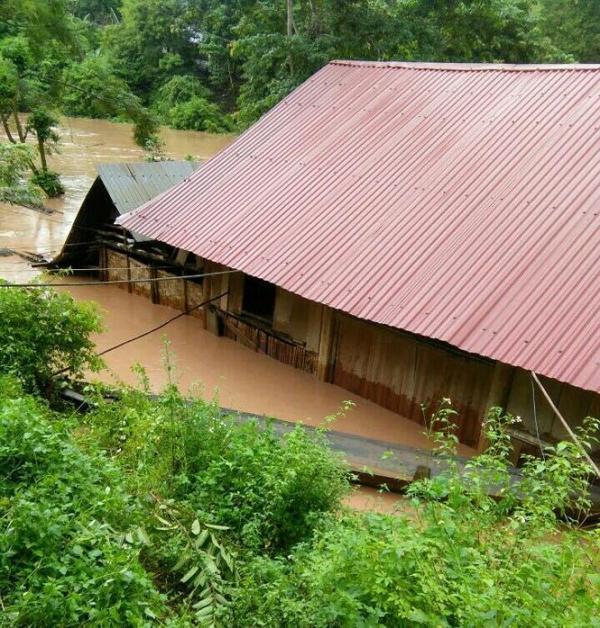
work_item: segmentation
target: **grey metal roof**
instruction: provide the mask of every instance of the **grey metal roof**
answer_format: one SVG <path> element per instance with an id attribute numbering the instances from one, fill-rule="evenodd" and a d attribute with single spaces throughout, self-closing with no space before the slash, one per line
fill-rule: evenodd
<path id="1" fill-rule="evenodd" d="M 200 165 L 196 162 L 184 161 L 162 161 L 156 162 L 121 163 L 98 164 L 97 168 L 98 174 L 117 209 L 121 214 L 135 209 L 180 182 L 192 173 Z"/>

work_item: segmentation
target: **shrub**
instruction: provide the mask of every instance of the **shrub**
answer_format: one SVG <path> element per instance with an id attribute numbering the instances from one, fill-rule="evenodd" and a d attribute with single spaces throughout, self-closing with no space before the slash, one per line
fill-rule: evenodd
<path id="1" fill-rule="evenodd" d="M 133 98 L 128 86 L 125 81 L 117 77 L 108 60 L 101 56 L 88 56 L 83 61 L 74 63 L 64 71 L 63 77 L 62 110 L 68 115 L 95 118 L 112 118 L 124 109 L 127 101 Z"/>
<path id="2" fill-rule="evenodd" d="M 21 288 L 9 287 L 5 281 L 0 288 L 0 335 L 3 340 L 0 344 L 0 373 L 10 373 L 19 379 L 28 391 L 44 391 L 51 381 L 53 374 L 64 370 L 65 376 L 80 377 L 85 369 L 98 370 L 102 363 L 95 353 L 95 347 L 89 335 L 100 330 L 100 315 L 91 303 L 76 302 L 69 294 L 56 292 L 47 288 Z"/>
<path id="3" fill-rule="evenodd" d="M 59 174 L 50 170 L 40 170 L 31 175 L 30 182 L 42 189 L 49 198 L 54 198 L 64 194 L 65 189 L 60 180 Z"/>
<path id="4" fill-rule="evenodd" d="M 254 551 L 280 552 L 309 537 L 322 514 L 337 510 L 348 487 L 347 467 L 330 450 L 322 435 L 308 433 L 301 426 L 280 439 L 270 427 L 262 427 L 253 421 L 242 425 L 233 417 L 222 417 L 216 404 L 186 400 L 172 387 L 156 400 L 149 400 L 140 392 L 130 391 L 116 404 L 98 401 L 100 407 L 86 418 L 92 439 L 110 450 L 134 483 L 130 489 L 140 493 L 156 492 L 185 504 L 207 522 L 228 527 L 232 535 L 244 548 Z"/>
<path id="5" fill-rule="evenodd" d="M 0 201 L 36 207 L 42 206 L 43 196 L 40 190 L 27 180 L 31 166 L 35 158 L 35 151 L 30 145 L 0 142 Z"/>
<path id="6" fill-rule="evenodd" d="M 177 129 L 186 129 L 216 133 L 232 131 L 232 127 L 228 120 L 220 111 L 217 105 L 211 103 L 205 98 L 198 96 L 194 96 L 189 100 L 175 105 L 169 110 L 167 118 L 169 124 Z"/>
<path id="7" fill-rule="evenodd" d="M 196 77 L 189 75 L 176 75 L 171 78 L 158 89 L 154 101 L 154 106 L 159 113 L 164 117 L 168 116 L 169 110 L 176 105 L 190 100 L 195 97 L 200 97 L 209 100 L 211 96 L 210 90 L 203 85 Z"/>
<path id="8" fill-rule="evenodd" d="M 137 518 L 134 505 L 123 491 L 118 471 L 99 453 L 82 452 L 74 445 L 64 422 L 54 416 L 38 401 L 31 398 L 9 398 L 19 393 L 13 382 L 0 378 L 0 458 L 0 596 L 2 600 L 0 624 L 22 626 L 76 626 L 81 624 L 139 626 L 165 612 L 164 604 L 138 559 L 140 545 L 126 540 L 130 529 L 135 529 Z"/>
<path id="9" fill-rule="evenodd" d="M 556 515 L 585 505 L 589 468 L 577 446 L 565 442 L 547 451 L 545 459 L 528 459 L 520 483 L 510 482 L 509 465 L 511 449 L 507 428 L 515 419 L 495 409 L 489 415 L 486 428 L 490 448 L 462 469 L 454 462 L 452 428 L 446 408 L 434 421 L 441 430 L 434 433 L 438 453 L 442 456 L 446 470 L 433 478 L 414 483 L 410 490 L 417 512 L 416 521 L 406 517 L 374 514 L 350 515 L 330 522 L 319 530 L 313 541 L 298 547 L 289 557 L 270 560 L 260 557 L 244 567 L 230 621 L 235 625 L 284 626 L 482 626 L 487 625 L 594 626 L 600 611 L 600 532 L 579 530 L 575 524 L 561 523 Z M 579 432 L 583 442 L 590 442 L 599 422 L 588 418 Z M 496 499 L 489 495 L 495 489 Z"/>

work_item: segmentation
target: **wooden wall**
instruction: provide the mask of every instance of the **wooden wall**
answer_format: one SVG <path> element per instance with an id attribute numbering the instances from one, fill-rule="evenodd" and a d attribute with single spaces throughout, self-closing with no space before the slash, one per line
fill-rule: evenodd
<path id="1" fill-rule="evenodd" d="M 204 301 L 204 287 L 202 283 L 191 280 L 173 280 L 154 282 L 141 282 L 132 280 L 172 277 L 177 276 L 159 268 L 155 268 L 124 253 L 106 247 L 101 250 L 101 258 L 103 267 L 109 268 L 105 275 L 105 279 L 131 282 L 118 284 L 119 288 L 127 290 L 131 293 L 146 297 L 153 302 L 168 306 L 181 311 L 190 310 Z M 205 311 L 201 308 L 190 311 L 190 315 L 203 319 Z"/>
<path id="2" fill-rule="evenodd" d="M 532 385 L 532 381 L 529 373 L 519 368 L 514 368 L 506 410 L 522 418 L 522 428 L 531 434 L 536 434 L 535 417 L 541 438 L 550 442 L 569 438 L 567 433 L 559 419 L 554 413 L 536 385 Z M 571 427 L 577 427 L 587 415 L 600 418 L 600 395 L 565 384 L 549 378 L 540 377 L 542 383 L 563 416 Z"/>
<path id="3" fill-rule="evenodd" d="M 535 435 L 534 409 L 540 436 L 549 442 L 566 438 L 565 430 L 539 391 L 531 386 L 531 378 L 526 371 L 467 354 L 415 336 L 345 315 L 277 287 L 272 331 L 258 328 L 241 317 L 244 276 L 241 272 L 205 277 L 201 283 L 184 280 L 151 283 L 123 284 L 123 288 L 179 310 L 189 309 L 207 299 L 228 293 L 206 309 L 195 310 L 192 314 L 203 319 L 205 327 L 214 333 L 223 334 L 255 350 L 338 385 L 416 422 L 424 423 L 423 411 L 428 417 L 443 397 L 449 397 L 458 413 L 460 442 L 476 447 L 480 446 L 481 420 L 490 406 L 498 405 L 523 419 L 522 430 Z M 600 417 L 600 395 L 542 377 L 543 384 L 571 426 L 577 426 L 586 415 Z M 151 268 L 123 253 L 106 248 L 101 253 L 102 265 L 122 269 L 108 271 L 106 278 L 123 280 L 168 275 L 167 271 Z M 221 265 L 199 260 L 198 265 L 207 273 L 229 270 Z"/>
<path id="4" fill-rule="evenodd" d="M 420 340 L 416 337 L 338 313 L 337 337 L 334 348 L 332 381 L 336 384 L 371 400 L 414 421 L 424 423 L 423 411 L 428 417 L 442 398 L 449 397 L 458 413 L 459 437 L 462 443 L 477 447 L 480 430 L 480 419 L 487 403 L 494 372 L 494 362 L 475 359 L 439 347 Z"/>

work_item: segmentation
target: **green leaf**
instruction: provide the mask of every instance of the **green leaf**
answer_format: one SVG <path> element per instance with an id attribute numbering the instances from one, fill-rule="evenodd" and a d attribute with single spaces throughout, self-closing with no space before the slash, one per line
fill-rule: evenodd
<path id="1" fill-rule="evenodd" d="M 195 519 L 191 527 L 191 531 L 194 535 L 198 535 L 200 532 L 200 523 L 198 519 Z"/>
<path id="2" fill-rule="evenodd" d="M 180 580 L 180 582 L 185 583 L 189 581 L 198 571 L 199 570 L 199 566 L 195 565 L 196 566 L 191 567 L 186 573 Z"/>
<path id="3" fill-rule="evenodd" d="M 205 525 L 206 527 L 218 530 L 224 530 L 222 531 L 230 530 L 231 528 L 227 526 L 206 523 Z"/>

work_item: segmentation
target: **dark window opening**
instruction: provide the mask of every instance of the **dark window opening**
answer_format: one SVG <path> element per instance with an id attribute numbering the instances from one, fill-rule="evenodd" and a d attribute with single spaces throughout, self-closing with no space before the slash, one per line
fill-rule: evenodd
<path id="1" fill-rule="evenodd" d="M 242 308 L 243 313 L 247 314 L 271 325 L 273 321 L 275 303 L 276 289 L 275 285 L 253 277 L 245 276 L 244 281 Z"/>

